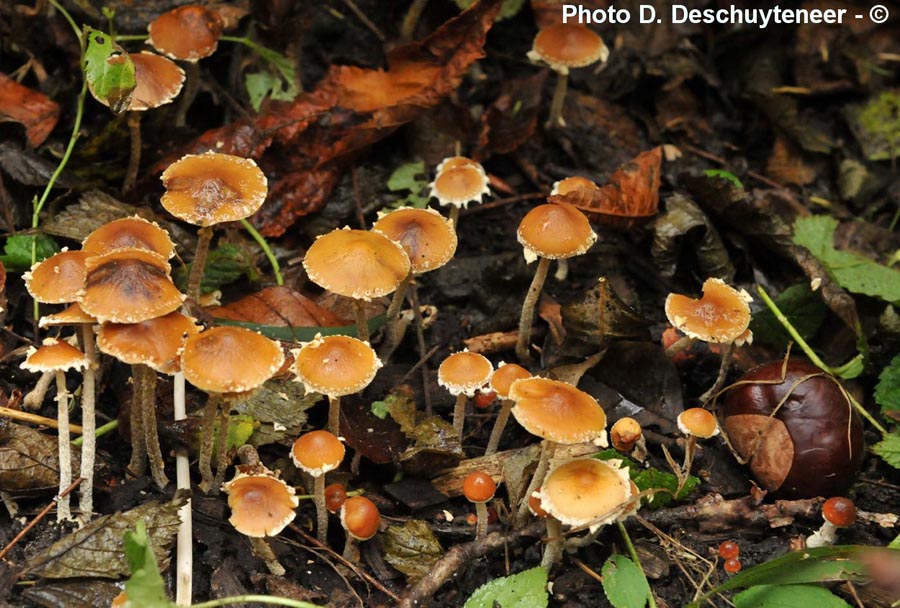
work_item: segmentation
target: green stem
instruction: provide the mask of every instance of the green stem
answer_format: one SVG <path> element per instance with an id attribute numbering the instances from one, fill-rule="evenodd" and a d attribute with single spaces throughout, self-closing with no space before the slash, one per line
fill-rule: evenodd
<path id="1" fill-rule="evenodd" d="M 769 296 L 762 286 L 757 285 L 757 290 L 761 297 L 775 317 L 798 345 L 805 353 L 812 363 L 827 373 L 834 375 L 834 370 L 820 359 L 806 341 L 802 337 L 787 318 L 780 310 L 775 303 Z"/>
<path id="2" fill-rule="evenodd" d="M 148 39 L 148 34 L 134 34 L 132 35 L 118 35 L 114 36 L 115 42 L 130 41 L 143 41 Z"/>
<path id="3" fill-rule="evenodd" d="M 619 530 L 630 556 L 632 560 L 639 569 L 646 580 L 646 576 L 643 569 L 641 562 L 635 548 L 625 527 L 620 519 L 617 523 Z M 651 589 L 651 591 L 648 598 L 649 608 L 657 608 L 657 605 Z"/>
<path id="4" fill-rule="evenodd" d="M 195 604 L 194 603 L 193 608 L 213 608 L 235 604 L 256 602 L 290 607 L 295 608 L 322 608 L 314 604 L 307 602 L 280 597 L 275 597 L 263 595 L 248 594 L 217 599 Z"/>
<path id="5" fill-rule="evenodd" d="M 56 0 L 49 0 L 50 4 L 60 12 L 68 22 L 71 27 L 75 33 L 80 42 L 82 38 L 82 32 L 72 17 L 64 7 Z"/>
<path id="6" fill-rule="evenodd" d="M 264 252 L 272 268 L 275 277 L 276 285 L 281 286 L 285 283 L 280 270 L 280 266 L 274 254 L 265 239 L 247 219 L 242 219 L 241 222 L 243 226 Z"/>
<path id="7" fill-rule="evenodd" d="M 118 420 L 112 420 L 96 429 L 95 436 L 98 438 L 104 435 L 117 428 L 119 424 Z M 83 442 L 83 437 L 81 436 L 72 441 L 72 445 L 77 446 L 81 446 Z"/>

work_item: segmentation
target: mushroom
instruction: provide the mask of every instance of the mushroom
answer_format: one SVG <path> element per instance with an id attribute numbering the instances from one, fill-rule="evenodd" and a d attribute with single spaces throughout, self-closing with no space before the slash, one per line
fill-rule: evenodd
<path id="1" fill-rule="evenodd" d="M 483 196 L 491 194 L 488 185 L 489 181 L 486 172 L 480 164 L 473 160 L 460 156 L 447 158 L 438 165 L 435 180 L 430 184 L 431 192 L 430 196 L 438 200 L 439 206 L 450 206 L 450 221 L 455 228 L 458 224 L 459 210 L 474 201 L 481 203 Z"/>
<path id="2" fill-rule="evenodd" d="M 687 437 L 684 460 L 679 476 L 679 483 L 676 495 L 680 492 L 690 472 L 697 439 L 709 439 L 719 434 L 720 430 L 715 416 L 708 410 L 695 407 L 683 411 L 676 418 L 678 429 Z"/>
<path id="3" fill-rule="evenodd" d="M 532 49 L 527 55 L 531 61 L 545 63 L 558 74 L 557 82 L 546 127 L 551 128 L 565 124 L 561 117 L 566 91 L 568 74 L 570 69 L 588 66 L 598 61 L 604 62 L 608 59 L 609 51 L 600 36 L 588 28 L 579 24 L 557 23 L 539 31 L 534 40 Z"/>
<path id="4" fill-rule="evenodd" d="M 564 259 L 583 254 L 593 245 L 597 237 L 591 228 L 588 218 L 574 206 L 564 203 L 542 204 L 531 210 L 521 221 L 517 233 L 518 242 L 523 245 L 526 264 L 539 259 L 534 277 L 523 303 L 516 349 L 517 356 L 521 362 L 530 362 L 529 342 L 534 311 L 552 259 Z"/>
<path id="5" fill-rule="evenodd" d="M 82 242 L 82 251 L 92 256 L 102 255 L 121 249 L 142 249 L 151 251 L 156 253 L 166 260 L 170 259 L 175 254 L 175 247 L 167 231 L 162 228 L 157 224 L 135 215 L 106 223 L 93 231 Z"/>
<path id="6" fill-rule="evenodd" d="M 501 362 L 490 378 L 489 386 L 501 399 L 501 406 L 494 424 L 485 452 L 485 456 L 493 454 L 497 451 L 500 439 L 507 423 L 514 402 L 508 398 L 510 388 L 513 382 L 517 380 L 531 377 L 530 371 L 516 364 L 509 364 Z"/>
<path id="7" fill-rule="evenodd" d="M 497 488 L 496 484 L 490 475 L 480 470 L 476 470 L 469 474 L 465 479 L 463 485 L 463 494 L 469 501 L 475 504 L 477 517 L 476 535 L 475 538 L 476 542 L 483 540 L 486 534 L 488 521 L 487 502 L 493 498 Z"/>
<path id="8" fill-rule="evenodd" d="M 56 374 L 57 392 L 59 471 L 59 492 L 60 496 L 72 483 L 72 469 L 68 409 L 68 395 L 64 373 L 70 369 L 83 370 L 90 366 L 90 361 L 81 351 L 65 342 L 52 338 L 46 338 L 40 348 L 29 347 L 27 358 L 21 365 L 23 369 L 33 372 L 52 372 Z M 68 495 L 59 498 L 57 508 L 57 517 L 58 521 L 71 519 L 70 501 Z M 86 517 L 91 516 L 88 511 Z"/>
<path id="9" fill-rule="evenodd" d="M 351 562 L 359 562 L 359 552 L 354 541 L 365 541 L 374 536 L 378 530 L 380 522 L 380 515 L 377 507 L 372 501 L 363 496 L 355 496 L 347 499 L 341 508 L 340 515 L 341 523 L 347 533 L 343 555 L 345 559 Z"/>
<path id="10" fill-rule="evenodd" d="M 438 371 L 438 384 L 446 389 L 457 398 L 453 413 L 453 427 L 462 443 L 465 418 L 465 406 L 468 397 L 473 397 L 476 391 L 483 387 L 488 383 L 493 372 L 492 363 L 482 355 L 465 350 L 450 355 L 440 365 Z"/>
<path id="11" fill-rule="evenodd" d="M 610 441 L 614 448 L 619 451 L 625 453 L 630 452 L 635 445 L 642 437 L 642 429 L 640 423 L 634 419 L 629 417 L 623 417 L 616 421 L 610 429 Z"/>
<path id="12" fill-rule="evenodd" d="M 344 503 L 347 499 L 347 492 L 345 486 L 340 483 L 332 483 L 325 487 L 324 490 L 325 505 L 328 512 L 335 514 L 339 512 Z"/>
<path id="13" fill-rule="evenodd" d="M 583 191 L 600 191 L 599 186 L 591 180 L 580 176 L 572 176 L 558 181 L 553 184 L 551 191 L 551 196 L 562 196 L 569 195 Z"/>
<path id="14" fill-rule="evenodd" d="M 201 227 L 198 234 L 198 243 L 189 278 L 188 296 L 197 302 L 199 298 L 201 279 L 212 236 L 212 226 L 219 223 L 244 220 L 254 214 L 262 206 L 267 194 L 267 184 L 265 176 L 253 160 L 214 152 L 207 152 L 200 155 L 187 155 L 172 164 L 162 173 L 161 178 L 166 191 L 161 198 L 162 206 L 179 219 Z"/>
<path id="15" fill-rule="evenodd" d="M 855 505 L 850 499 L 843 497 L 830 497 L 822 506 L 823 525 L 813 534 L 807 538 L 806 543 L 807 548 L 815 548 L 834 544 L 836 540 L 836 533 L 839 528 L 849 527 L 855 523 L 857 511 Z"/>
<path id="16" fill-rule="evenodd" d="M 299 504 L 294 488 L 288 485 L 273 472 L 261 465 L 236 465 L 235 477 L 221 486 L 228 496 L 228 504 L 232 512 L 229 521 L 237 531 L 249 537 L 259 538 L 278 535 L 296 516 L 295 510 Z"/>
<path id="17" fill-rule="evenodd" d="M 327 544 L 328 512 L 325 495 L 325 474 L 339 466 L 345 455 L 345 448 L 337 436 L 330 432 L 322 430 L 317 430 L 302 435 L 292 444 L 291 457 L 294 465 L 310 475 L 314 481 L 314 498 L 317 514 L 317 538 L 323 544 Z"/>
<path id="18" fill-rule="evenodd" d="M 83 251 L 72 251 L 64 250 L 37 263 L 27 272 L 23 274 L 26 290 L 38 303 L 54 304 L 71 303 L 76 301 L 84 291 L 87 268 L 86 264 L 90 254 Z"/>
<path id="19" fill-rule="evenodd" d="M 365 309 L 365 302 L 394 292 L 410 272 L 411 262 L 403 247 L 380 232 L 353 230 L 345 227 L 318 237 L 308 250 L 303 261 L 303 265 L 310 279 L 324 289 L 355 300 L 357 331 L 359 340 L 368 341 L 369 332 Z"/>

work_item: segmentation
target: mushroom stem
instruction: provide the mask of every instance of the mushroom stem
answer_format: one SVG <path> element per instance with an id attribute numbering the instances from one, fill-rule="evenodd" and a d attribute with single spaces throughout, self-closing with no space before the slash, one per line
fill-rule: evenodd
<path id="1" fill-rule="evenodd" d="M 402 22 L 401 28 L 400 39 L 405 42 L 412 41 L 416 27 L 427 4 L 427 0 L 413 0 Z"/>
<path id="2" fill-rule="evenodd" d="M 567 85 L 568 73 L 558 72 L 557 80 L 551 104 L 549 117 L 545 128 L 554 128 L 565 124 L 562 118 L 562 112 L 567 89 Z"/>
<path id="3" fill-rule="evenodd" d="M 666 349 L 665 354 L 670 359 L 690 347 L 696 340 L 689 336 L 683 336 L 672 344 Z"/>
<path id="4" fill-rule="evenodd" d="M 354 306 L 356 315 L 357 333 L 358 339 L 367 342 L 369 341 L 369 332 L 368 321 L 365 308 L 365 302 L 362 300 L 354 300 Z"/>
<path id="5" fill-rule="evenodd" d="M 360 554 L 356 540 L 348 533 L 346 536 L 345 544 L 342 557 L 347 561 L 355 564 L 359 562 Z"/>
<path id="6" fill-rule="evenodd" d="M 418 296 L 417 284 L 414 280 L 410 287 L 410 291 L 416 328 L 420 360 L 422 361 L 421 368 L 426 416 L 432 416 L 432 409 L 430 389 L 431 385 L 427 357 L 427 348 L 424 335 L 423 321 Z"/>
<path id="7" fill-rule="evenodd" d="M 701 404 L 705 404 L 715 397 L 724 384 L 731 361 L 735 343 L 731 342 L 727 344 L 723 353 L 718 374 L 714 384 L 704 393 L 699 398 Z"/>
<path id="8" fill-rule="evenodd" d="M 206 495 L 212 487 L 214 478 L 212 471 L 211 465 L 214 431 L 216 416 L 221 398 L 219 394 L 213 393 L 210 394 L 204 409 L 201 425 L 201 433 L 200 452 L 198 461 L 198 465 L 201 475 L 201 479 L 200 488 Z"/>
<path id="9" fill-rule="evenodd" d="M 40 408 L 48 390 L 55 377 L 54 371 L 45 371 L 40 377 L 34 388 L 23 397 L 22 403 L 25 409 L 32 410 Z"/>
<path id="10" fill-rule="evenodd" d="M 185 66 L 185 80 L 178 106 L 176 111 L 175 122 L 175 127 L 184 127 L 186 124 L 186 115 L 196 96 L 199 89 L 200 79 L 199 63 L 195 62 L 188 62 Z"/>
<path id="11" fill-rule="evenodd" d="M 142 369 L 144 387 L 140 406 L 143 422 L 144 442 L 149 460 L 152 477 L 159 488 L 163 489 L 167 486 L 169 481 L 164 470 L 164 464 L 158 434 L 156 412 L 156 390 L 157 378 L 154 370 L 145 365 L 139 365 Z"/>
<path id="12" fill-rule="evenodd" d="M 465 411 L 466 403 L 468 398 L 465 393 L 460 393 L 457 397 L 454 408 L 453 417 L 453 426 L 460 441 L 462 444 L 465 418 Z"/>
<path id="13" fill-rule="evenodd" d="M 528 513 L 528 499 L 541 485 L 548 471 L 550 461 L 556 449 L 557 443 L 546 439 L 541 442 L 541 450 L 539 460 L 533 476 L 519 507 L 515 520 L 516 527 L 521 527 L 524 523 Z"/>
<path id="14" fill-rule="evenodd" d="M 213 233 L 211 226 L 202 226 L 198 232 L 198 240 L 196 252 L 193 260 L 189 277 L 188 291 L 188 295 L 195 303 L 199 303 L 200 290 L 204 267 Z"/>
<path id="15" fill-rule="evenodd" d="M 93 488 L 96 447 L 95 381 L 95 363 L 96 359 L 94 335 L 92 324 L 81 324 L 81 331 L 85 356 L 88 362 L 83 371 L 82 394 L 82 441 L 80 471 L 80 476 L 83 480 L 79 489 L 79 507 L 84 521 L 90 520 L 93 510 Z"/>
<path id="16" fill-rule="evenodd" d="M 540 257 L 538 263 L 534 277 L 528 291 L 522 307 L 516 351 L 518 359 L 524 363 L 529 363 L 531 359 L 529 348 L 531 329 L 535 307 L 549 270 L 550 258 Z"/>
<path id="17" fill-rule="evenodd" d="M 180 606 L 190 606 L 192 602 L 192 572 L 193 568 L 192 551 L 193 546 L 192 531 L 192 514 L 190 497 L 179 510 L 180 523 L 177 534 L 176 573 L 176 590 L 175 603 Z M 173 380 L 174 421 L 186 419 L 185 392 L 185 380 L 183 372 L 177 372 Z M 190 468 L 188 455 L 184 449 L 176 449 L 176 488 L 190 490 Z"/>
<path id="18" fill-rule="evenodd" d="M 340 396 L 329 396 L 329 404 L 328 427 L 329 432 L 337 436 L 340 436 Z"/>
<path id="19" fill-rule="evenodd" d="M 542 559 L 541 566 L 548 570 L 561 559 L 564 546 L 564 540 L 561 521 L 551 516 L 546 517 L 547 541 Z"/>
<path id="20" fill-rule="evenodd" d="M 511 410 L 514 404 L 512 400 L 504 398 L 501 402 L 501 407 L 494 424 L 485 452 L 485 456 L 494 454 L 498 448 L 500 439 L 504 430 L 510 415 Z"/>
<path id="21" fill-rule="evenodd" d="M 696 442 L 696 437 L 692 435 L 688 435 L 686 444 L 684 460 L 681 471 L 681 475 L 678 475 L 678 486 L 675 495 L 679 495 L 690 474 L 692 463 L 694 457 Z"/>
<path id="22" fill-rule="evenodd" d="M 394 293 L 390 304 L 386 313 L 386 333 L 389 338 L 396 338 L 394 335 L 397 319 L 401 310 L 406 293 L 413 276 L 412 271 L 410 271 L 397 287 Z"/>
<path id="23" fill-rule="evenodd" d="M 458 222 L 460 211 L 460 206 L 454 205 L 450 208 L 449 215 L 449 219 L 453 226 L 454 230 L 458 227 Z"/>
<path id="24" fill-rule="evenodd" d="M 138 477 L 145 473 L 147 464 L 143 428 L 143 418 L 141 410 L 144 389 L 143 376 L 139 365 L 135 364 L 132 368 L 132 380 L 133 392 L 129 414 L 131 446 L 132 450 L 128 470 L 131 475 Z"/>
<path id="25" fill-rule="evenodd" d="M 317 515 L 317 538 L 323 545 L 327 545 L 328 516 L 328 512 L 326 506 L 324 490 L 325 488 L 325 475 L 324 474 L 314 477 L 314 498 Z"/>
<path id="26" fill-rule="evenodd" d="M 220 406 L 217 445 L 217 455 L 216 470 L 213 485 L 209 494 L 216 495 L 224 481 L 225 472 L 229 464 L 228 447 L 231 402 L 227 400 L 223 400 Z"/>
<path id="27" fill-rule="evenodd" d="M 60 499 L 57 506 L 57 521 L 67 520 L 72 518 L 69 496 L 63 493 L 72 484 L 72 474 L 71 451 L 69 427 L 68 396 L 64 371 L 56 370 L 58 421 L 59 425 L 58 434 L 59 468 L 59 491 Z"/>
<path id="28" fill-rule="evenodd" d="M 250 542 L 251 552 L 257 557 L 263 560 L 267 568 L 272 575 L 279 576 L 283 576 L 287 573 L 285 569 L 278 560 L 267 539 L 266 538 L 250 537 Z"/>
<path id="29" fill-rule="evenodd" d="M 488 514 L 486 502 L 476 502 L 475 505 L 477 519 L 475 541 L 478 542 L 482 540 L 486 535 L 488 522 Z"/>
<path id="30" fill-rule="evenodd" d="M 122 187 L 122 194 L 127 193 L 134 187 L 138 174 L 141 156 L 141 133 L 140 129 L 141 113 L 137 111 L 129 111 L 126 120 L 130 135 L 130 148 L 129 161 Z"/>
<path id="31" fill-rule="evenodd" d="M 806 541 L 807 548 L 815 548 L 832 545 L 836 542 L 836 536 L 837 526 L 826 520 L 823 524 L 822 527 L 809 537 Z"/>

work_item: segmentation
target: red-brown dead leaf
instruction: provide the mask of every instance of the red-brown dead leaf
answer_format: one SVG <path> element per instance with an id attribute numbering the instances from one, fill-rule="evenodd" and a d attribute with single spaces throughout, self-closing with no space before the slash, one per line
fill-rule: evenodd
<path id="1" fill-rule="evenodd" d="M 291 289 L 283 286 L 277 286 L 264 289 L 225 306 L 211 307 L 206 310 L 214 317 L 263 325 L 294 327 L 333 327 L 347 325 L 349 322 L 322 308 L 310 299 Z"/>
<path id="2" fill-rule="evenodd" d="M 785 137 L 777 136 L 771 154 L 767 162 L 766 173 L 781 184 L 807 185 L 816 179 L 816 170 L 805 161 L 800 150 Z"/>
<path id="3" fill-rule="evenodd" d="M 642 153 L 616 170 L 610 178 L 609 183 L 596 190 L 580 188 L 565 195 L 548 197 L 550 202 L 564 202 L 572 204 L 583 211 L 594 221 L 617 228 L 628 229 L 655 216 L 658 210 L 661 162 L 662 158 L 660 146 Z"/>
<path id="4" fill-rule="evenodd" d="M 5 74 L 0 73 L 0 121 L 10 120 L 21 124 L 25 127 L 27 138 L 31 146 L 37 147 L 46 139 L 56 124 L 59 117 L 60 109 L 57 103 L 53 101 L 45 95 L 20 84 Z"/>
<path id="5" fill-rule="evenodd" d="M 482 116 L 478 150 L 474 155 L 476 159 L 485 158 L 491 154 L 507 154 L 515 150 L 532 137 L 536 129 L 543 99 L 543 88 L 548 74 L 547 70 L 540 70 L 533 75 L 504 82 L 500 94 Z"/>

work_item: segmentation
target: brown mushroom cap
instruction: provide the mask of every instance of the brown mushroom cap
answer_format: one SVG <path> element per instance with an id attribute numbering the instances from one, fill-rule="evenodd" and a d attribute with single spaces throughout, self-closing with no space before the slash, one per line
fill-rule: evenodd
<path id="1" fill-rule="evenodd" d="M 172 102 L 181 91 L 185 78 L 184 72 L 180 67 L 170 60 L 157 54 L 145 51 L 140 53 L 129 53 L 129 57 L 134 64 L 136 85 L 133 91 L 128 108 L 131 111 L 144 111 L 162 106 Z"/>
<path id="2" fill-rule="evenodd" d="M 339 295 L 366 301 L 392 293 L 409 273 L 411 266 L 409 258 L 402 247 L 381 233 L 344 228 L 319 236 L 307 251 L 303 264 L 311 280 L 325 289 Z"/>
<path id="3" fill-rule="evenodd" d="M 469 474 L 465 479 L 463 485 L 463 495 L 471 502 L 476 503 L 489 501 L 494 497 L 497 487 L 496 483 L 490 475 L 480 470 L 476 470 Z"/>
<path id="4" fill-rule="evenodd" d="M 570 258 L 585 253 L 596 241 L 597 236 L 591 228 L 589 220 L 585 214 L 575 207 L 566 203 L 553 203 L 540 205 L 531 210 L 521 221 L 517 233 L 518 242 L 524 247 L 526 260 L 530 262 L 539 257 L 554 259 Z"/>
<path id="5" fill-rule="evenodd" d="M 511 411 L 518 422 L 532 434 L 557 443 L 570 444 L 592 441 L 601 445 L 606 446 L 606 415 L 602 408 L 592 396 L 567 383 L 538 377 L 516 380 L 510 387 L 508 398 L 516 402 Z"/>
<path id="6" fill-rule="evenodd" d="M 89 256 L 88 252 L 78 251 L 68 251 L 64 250 L 36 264 L 27 272 L 23 276 L 28 293 L 37 301 L 41 303 L 51 304 L 70 303 L 75 301 L 83 294 L 86 274 L 86 261 Z"/>
<path id="7" fill-rule="evenodd" d="M 698 300 L 679 294 L 671 294 L 666 298 L 665 311 L 670 323 L 685 334 L 696 339 L 712 343 L 727 343 L 743 337 L 748 328 L 751 317 L 749 302 L 753 300 L 746 291 L 735 289 L 727 285 L 720 279 L 710 278 L 705 281 L 702 288 L 703 296 Z"/>
<path id="8" fill-rule="evenodd" d="M 449 205 L 461 207 L 466 207 L 469 202 L 476 201 L 480 203 L 483 195 L 490 194 L 488 186 L 488 180 L 482 168 L 467 164 L 461 164 L 440 172 L 431 184 L 431 197 L 437 198 L 440 205 L 445 206 Z"/>
<path id="9" fill-rule="evenodd" d="M 71 325 L 85 324 L 89 323 L 93 325 L 97 323 L 96 318 L 85 313 L 77 302 L 72 304 L 64 310 L 58 313 L 42 317 L 39 322 L 39 327 Z"/>
<path id="10" fill-rule="evenodd" d="M 179 352 L 188 336 L 199 333 L 200 329 L 195 323 L 195 319 L 183 315 L 178 312 L 172 312 L 164 316 L 133 324 L 124 324 L 108 323 L 102 324 L 98 332 L 97 343 L 99 350 L 128 364 L 144 364 L 161 373 L 174 374 L 179 370 Z"/>
<path id="11" fill-rule="evenodd" d="M 446 157 L 436 168 L 436 174 L 442 173 L 443 171 L 463 166 L 470 166 L 475 168 L 481 172 L 486 177 L 486 173 L 482 165 L 476 161 L 467 157 L 461 156 Z"/>
<path id="12" fill-rule="evenodd" d="M 576 176 L 572 176 L 558 181 L 554 183 L 551 191 L 551 195 L 566 195 L 581 190 L 597 191 L 601 189 L 592 181 L 586 178 Z"/>
<path id="13" fill-rule="evenodd" d="M 254 214 L 264 202 L 267 192 L 266 177 L 253 160 L 209 151 L 200 155 L 187 155 L 172 164 L 162 173 L 161 178 L 166 190 L 161 199 L 161 203 L 165 209 L 177 217 L 189 223 L 200 226 L 209 226 L 220 223 L 244 219 Z"/>
<path id="14" fill-rule="evenodd" d="M 86 263 L 87 271 L 84 293 L 79 301 L 84 312 L 96 318 L 99 322 L 136 323 L 167 314 L 180 306 L 185 296 L 179 292 L 169 277 L 170 266 L 163 257 L 151 251 L 139 249 L 125 249 L 89 258 Z"/>
<path id="15" fill-rule="evenodd" d="M 569 69 L 583 67 L 607 59 L 609 52 L 600 36 L 585 26 L 578 24 L 557 23 L 539 31 L 534 40 L 532 49 L 527 55 L 534 61 L 542 61 L 558 72 L 567 73 Z"/>
<path id="16" fill-rule="evenodd" d="M 677 416 L 677 426 L 682 433 L 704 439 L 711 438 L 719 433 L 719 429 L 717 421 L 714 415 L 709 411 L 703 408 L 690 408 L 684 411 Z"/>
<path id="17" fill-rule="evenodd" d="M 589 524 L 592 531 L 613 521 L 621 514 L 621 510 L 633 495 L 627 468 L 619 468 L 620 461 L 616 460 L 604 461 L 591 458 L 583 458 L 564 463 L 551 470 L 545 479 L 538 494 L 543 509 L 563 523 L 572 526 L 581 526 Z"/>
<path id="18" fill-rule="evenodd" d="M 857 515 L 857 510 L 855 505 L 850 499 L 843 497 L 831 497 L 824 502 L 822 509 L 823 518 L 834 526 L 839 527 L 849 527 L 855 523 Z"/>
<path id="19" fill-rule="evenodd" d="M 355 496 L 348 499 L 341 508 L 340 517 L 342 525 L 350 536 L 358 540 L 367 540 L 377 533 L 380 522 L 380 515 L 376 505 L 370 500 L 363 496 Z"/>
<path id="20" fill-rule="evenodd" d="M 72 369 L 83 369 L 89 365 L 89 361 L 83 352 L 64 341 L 53 338 L 46 338 L 40 348 L 29 347 L 25 361 L 21 364 L 21 368 L 32 372 L 65 371 Z"/>
<path id="21" fill-rule="evenodd" d="M 294 371 L 308 392 L 316 392 L 335 397 L 352 394 L 360 391 L 371 383 L 382 363 L 368 343 L 348 336 L 336 335 L 324 337 L 320 335 L 310 342 L 303 343 L 300 349 L 291 350 L 295 358 Z"/>
<path id="22" fill-rule="evenodd" d="M 149 38 L 148 42 L 158 51 L 173 59 L 194 62 L 211 55 L 215 52 L 222 30 L 222 23 L 213 12 L 202 6 L 190 5 L 174 9 L 162 14 L 148 25 Z"/>
<path id="23" fill-rule="evenodd" d="M 457 236 L 451 221 L 432 209 L 401 208 L 384 215 L 375 222 L 372 229 L 382 233 L 402 246 L 409 257 L 413 274 L 419 274 L 433 270 L 446 264 L 454 255 L 457 245 Z"/>
<path id="24" fill-rule="evenodd" d="M 102 255 L 120 249 L 143 249 L 153 251 L 168 260 L 174 255 L 175 247 L 167 231 L 158 226 L 155 222 L 151 222 L 138 216 L 133 216 L 112 221 L 102 225 L 85 238 L 82 244 L 82 250 L 92 255 Z"/>
<path id="25" fill-rule="evenodd" d="M 470 397 L 474 396 L 475 392 L 489 382 L 493 372 L 493 367 L 490 361 L 481 354 L 464 351 L 450 354 L 439 366 L 438 375 L 438 384 L 446 389 L 453 395 L 465 394 Z"/>
<path id="26" fill-rule="evenodd" d="M 229 521 L 240 533 L 252 537 L 276 536 L 294 519 L 299 502 L 294 489 L 263 466 L 250 467 L 239 464 L 235 477 L 230 481 L 223 484 L 222 488 L 228 495 L 228 504 L 232 511 Z"/>
<path id="27" fill-rule="evenodd" d="M 610 440 L 615 449 L 622 451 L 629 451 L 642 436 L 642 429 L 640 423 L 632 417 L 623 417 L 616 421 L 610 429 Z"/>
<path id="28" fill-rule="evenodd" d="M 520 379 L 530 378 L 532 375 L 527 369 L 517 364 L 513 364 L 501 363 L 491 376 L 489 385 L 492 390 L 502 398 L 507 398 L 512 383 Z"/>
<path id="29" fill-rule="evenodd" d="M 295 466 L 301 469 L 314 477 L 318 477 L 340 466 L 345 456 L 345 448 L 343 444 L 333 433 L 323 430 L 317 430 L 306 433 L 295 440 L 291 450 L 291 458 Z"/>
<path id="30" fill-rule="evenodd" d="M 227 326 L 219 326 L 191 336 L 186 340 L 181 356 L 181 368 L 190 383 L 208 393 L 238 393 L 252 390 L 259 387 L 281 368 L 284 361 L 284 355 L 279 344 L 246 328 Z"/>

